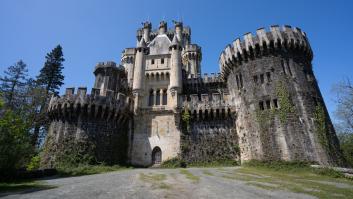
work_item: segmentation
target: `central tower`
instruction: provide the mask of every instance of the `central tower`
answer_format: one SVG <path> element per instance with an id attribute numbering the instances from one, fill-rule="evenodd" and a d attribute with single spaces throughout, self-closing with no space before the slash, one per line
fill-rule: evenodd
<path id="1" fill-rule="evenodd" d="M 158 163 L 177 156 L 180 151 L 180 135 L 181 131 L 179 127 L 181 103 L 181 95 L 183 91 L 183 85 L 182 81 L 183 75 L 191 76 L 191 74 L 196 76 L 199 71 L 199 61 L 195 63 L 195 56 L 187 56 L 194 51 L 201 55 L 200 47 L 195 44 L 190 45 L 191 39 L 191 32 L 189 27 L 184 27 L 182 22 L 174 22 L 174 27 L 169 30 L 166 21 L 161 21 L 157 30 L 152 30 L 152 24 L 149 22 L 143 22 L 142 27 L 137 30 L 137 46 L 134 48 L 128 48 L 123 51 L 122 58 L 122 63 L 127 73 L 129 86 L 131 87 L 134 97 L 134 120 L 130 140 L 129 156 L 132 164 L 143 166 L 147 166 Z"/>

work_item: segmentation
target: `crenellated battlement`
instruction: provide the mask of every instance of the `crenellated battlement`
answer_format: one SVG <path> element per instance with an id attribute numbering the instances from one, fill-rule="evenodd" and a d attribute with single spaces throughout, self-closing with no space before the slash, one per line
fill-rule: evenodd
<path id="1" fill-rule="evenodd" d="M 50 117 L 55 118 L 63 118 L 81 115 L 94 118 L 101 118 L 109 120 L 127 118 L 130 114 L 133 104 L 132 99 L 128 97 L 122 93 L 116 93 L 110 90 L 106 90 L 106 96 L 100 95 L 100 89 L 92 88 L 91 94 L 87 94 L 87 87 L 79 87 L 76 94 L 75 92 L 75 88 L 67 88 L 64 96 L 53 96 L 50 101 L 48 109 L 48 113 Z"/>
<path id="2" fill-rule="evenodd" d="M 198 118 L 204 118 L 202 119 L 209 118 L 207 119 L 223 118 L 232 116 L 234 113 L 233 107 L 230 103 L 230 97 L 229 93 L 225 93 L 213 92 L 215 93 L 205 94 L 198 94 L 184 95 L 183 98 L 183 104 L 182 106 L 183 110 L 188 109 L 195 119 Z"/>
<path id="3" fill-rule="evenodd" d="M 222 78 L 220 73 L 213 73 L 207 74 L 209 73 L 204 73 L 203 75 L 199 74 L 195 76 L 193 75 L 189 75 L 191 76 L 184 79 L 184 84 L 200 84 L 215 83 L 219 83 L 224 82 Z"/>
<path id="4" fill-rule="evenodd" d="M 245 61 L 250 58 L 273 52 L 283 49 L 286 50 L 290 50 L 295 52 L 300 53 L 304 56 L 310 61 L 312 60 L 313 54 L 308 40 L 305 33 L 300 28 L 293 27 L 286 25 L 282 27 L 275 25 L 270 27 L 270 31 L 268 31 L 264 28 L 260 28 L 256 31 L 256 35 L 252 35 L 252 33 L 248 33 L 244 34 L 243 39 L 237 38 L 231 45 L 227 45 L 220 55 L 219 62 L 222 78 L 227 78 L 228 75 L 232 67 L 238 63 Z"/>

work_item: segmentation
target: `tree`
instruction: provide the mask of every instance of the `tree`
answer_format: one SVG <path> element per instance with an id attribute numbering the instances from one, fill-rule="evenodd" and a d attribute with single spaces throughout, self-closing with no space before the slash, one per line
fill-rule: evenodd
<path id="1" fill-rule="evenodd" d="M 63 84 L 64 77 L 62 73 L 63 67 L 62 63 L 66 60 L 63 57 L 62 48 L 59 44 L 58 46 L 54 48 L 51 52 L 46 55 L 46 61 L 43 67 L 40 71 L 40 73 L 37 77 L 36 83 L 44 90 L 44 95 L 39 104 L 38 109 L 37 107 L 38 112 L 35 117 L 35 122 L 34 120 L 35 125 L 33 135 L 33 144 L 36 145 L 38 144 L 38 139 L 40 134 L 40 130 L 47 127 L 46 126 L 48 123 L 48 119 L 45 112 L 48 105 L 49 99 L 51 95 L 58 95 L 60 88 Z"/>
<path id="2" fill-rule="evenodd" d="M 28 79 L 27 78 L 28 74 L 26 73 L 28 72 L 26 64 L 21 60 L 18 61 L 18 62 L 13 65 L 9 67 L 8 67 L 6 71 L 4 71 L 5 76 L 4 77 L 0 77 L 1 84 L 0 85 L 0 91 L 3 95 L 4 100 L 6 106 L 13 110 L 19 110 L 24 102 L 25 98 L 26 87 Z"/>
<path id="3" fill-rule="evenodd" d="M 62 62 L 66 61 L 63 57 L 62 48 L 59 44 L 56 48 L 54 48 L 51 52 L 46 55 L 46 61 L 43 68 L 40 70 L 40 74 L 37 76 L 37 80 L 38 84 L 43 86 L 47 94 L 52 93 L 57 95 L 59 93 L 58 91 L 63 84 L 64 78 L 62 74 L 63 67 Z"/>
<path id="4" fill-rule="evenodd" d="M 33 148 L 30 142 L 30 137 L 27 123 L 19 116 L 13 112 L 9 109 L 4 107 L 4 103 L 0 100 L 0 176 L 5 177 L 9 177 L 13 171 L 20 168 L 25 166 L 29 159 L 33 151 Z"/>
<path id="5" fill-rule="evenodd" d="M 348 163 L 353 167 L 353 86 L 348 78 L 346 81 L 343 81 L 336 85 L 335 84 L 334 90 L 337 95 L 337 107 L 335 113 L 335 120 L 336 118 L 335 127 L 340 141 L 340 145 L 344 155 Z"/>

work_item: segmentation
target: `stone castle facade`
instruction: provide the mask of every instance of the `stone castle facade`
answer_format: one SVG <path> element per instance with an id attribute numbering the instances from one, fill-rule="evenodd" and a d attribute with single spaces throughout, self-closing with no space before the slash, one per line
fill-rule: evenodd
<path id="1" fill-rule="evenodd" d="M 191 28 L 183 26 L 183 22 L 174 22 L 173 29 L 168 29 L 166 22 L 161 21 L 157 30 L 153 30 L 150 22 L 143 23 L 143 27 L 137 30 L 137 45 L 133 48 L 126 48 L 122 53 L 120 65 L 113 62 L 98 63 L 94 70 L 96 79 L 91 93 L 87 95 L 87 89 L 82 87 L 75 93 L 73 88 L 67 88 L 64 96 L 51 98 L 48 113 L 51 120 L 47 141 L 50 149 L 47 153 L 47 162 L 54 161 L 60 145 L 71 143 L 62 140 L 80 140 L 94 146 L 92 150 L 96 159 L 110 164 L 125 163 L 141 166 L 150 166 L 179 156 L 188 162 L 227 160 L 247 161 L 253 159 L 264 160 L 308 161 L 328 165 L 342 164 L 338 141 L 312 69 L 313 54 L 305 33 L 298 28 L 271 26 L 268 31 L 263 28 L 258 29 L 255 35 L 248 33 L 244 35 L 244 39 L 237 39 L 221 52 L 219 60 L 220 73 L 205 74 L 201 76 L 201 64 L 202 56 L 201 47 L 191 42 Z"/>

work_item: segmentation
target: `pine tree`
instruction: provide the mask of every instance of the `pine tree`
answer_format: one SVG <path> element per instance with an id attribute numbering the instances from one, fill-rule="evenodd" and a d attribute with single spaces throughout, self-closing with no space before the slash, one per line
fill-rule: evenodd
<path id="1" fill-rule="evenodd" d="M 0 77 L 0 91 L 7 107 L 15 111 L 19 110 L 21 108 L 23 101 L 25 97 L 26 87 L 28 79 L 27 80 L 28 72 L 27 67 L 25 63 L 21 60 L 18 61 L 18 62 L 13 65 L 8 67 L 6 71 L 4 71 L 5 76 L 4 77 Z"/>
<path id="2" fill-rule="evenodd" d="M 38 76 L 36 81 L 38 86 L 44 90 L 44 95 L 40 102 L 37 110 L 39 110 L 35 117 L 34 122 L 34 128 L 32 140 L 34 146 L 38 145 L 39 137 L 40 139 L 40 134 L 46 134 L 40 132 L 46 129 L 48 124 L 48 119 L 45 111 L 47 108 L 50 96 L 53 95 L 58 95 L 60 88 L 63 84 L 64 77 L 62 73 L 63 68 L 64 68 L 62 63 L 66 60 L 63 57 L 62 48 L 59 44 L 58 46 L 54 48 L 51 52 L 46 55 L 46 61 Z"/>
<path id="3" fill-rule="evenodd" d="M 56 95 L 60 92 L 58 92 L 59 88 L 63 85 L 64 76 L 62 74 L 63 67 L 62 62 L 65 61 L 63 57 L 62 48 L 59 44 L 58 46 L 51 51 L 51 52 L 46 55 L 46 61 L 43 68 L 40 70 L 40 74 L 37 77 L 37 81 L 39 85 L 43 86 L 47 93 L 47 94 L 51 94 L 51 93 Z"/>

